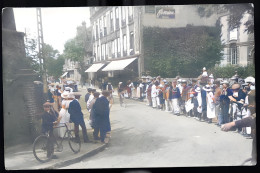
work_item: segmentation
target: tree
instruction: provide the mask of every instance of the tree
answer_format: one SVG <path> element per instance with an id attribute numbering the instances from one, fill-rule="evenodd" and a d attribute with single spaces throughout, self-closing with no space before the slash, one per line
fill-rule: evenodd
<path id="1" fill-rule="evenodd" d="M 58 55 L 58 58 L 57 59 L 51 58 L 48 60 L 47 69 L 47 74 L 54 77 L 54 79 L 58 80 L 59 78 L 62 74 L 63 66 L 65 62 L 65 57 L 64 59 L 63 55 Z"/>
<path id="2" fill-rule="evenodd" d="M 25 46 L 26 54 L 26 62 L 33 70 L 35 72 L 39 75 L 41 75 L 41 71 L 39 62 L 38 51 L 36 51 L 37 46 L 37 42 L 36 39 L 31 38 L 27 38 L 26 36 Z"/>
<path id="3" fill-rule="evenodd" d="M 88 32 L 92 30 L 86 28 L 86 23 L 84 22 L 82 22 L 82 26 L 78 26 L 77 28 L 77 32 L 76 37 L 67 41 L 64 46 L 64 57 L 78 63 L 78 70 L 81 75 L 81 82 L 85 82 L 87 78 L 87 73 L 85 73 L 86 67 L 86 65 L 84 59 L 85 59 L 88 47 L 91 47 L 91 32 Z"/>
<path id="4" fill-rule="evenodd" d="M 215 64 L 221 60 L 222 56 L 221 52 L 223 48 L 221 44 L 220 35 L 220 26 L 218 21 L 217 26 L 218 27 L 195 26 L 190 25 L 184 28 L 166 28 L 144 27 L 144 47 L 145 69 L 151 71 L 151 75 L 155 76 L 159 75 L 163 77 L 175 77 L 176 75 L 180 75 L 183 77 L 196 77 L 200 75 L 201 71 L 204 66 L 208 68 L 215 66 Z"/>
<path id="5" fill-rule="evenodd" d="M 241 20 L 243 17 L 245 13 L 247 13 L 251 16 L 248 20 L 248 21 L 244 23 L 246 30 L 245 28 L 245 32 L 252 33 L 254 33 L 254 7 L 252 3 L 247 3 L 249 4 L 231 4 L 211 5 L 198 5 L 197 11 L 201 17 L 209 17 L 215 13 L 216 14 L 226 13 L 229 14 L 229 20 L 228 18 L 229 25 L 229 29 L 232 30 L 241 26 Z"/>
<path id="6" fill-rule="evenodd" d="M 52 76 L 57 80 L 62 74 L 63 67 L 65 60 L 64 61 L 64 56 L 59 54 L 59 51 L 55 49 L 50 45 L 48 44 L 44 44 L 43 49 L 43 55 L 45 59 L 45 65 L 47 72 L 48 75 L 51 76 Z"/>

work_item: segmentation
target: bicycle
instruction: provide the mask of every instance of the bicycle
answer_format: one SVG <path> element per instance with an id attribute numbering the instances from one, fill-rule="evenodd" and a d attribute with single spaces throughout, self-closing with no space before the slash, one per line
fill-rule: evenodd
<path id="1" fill-rule="evenodd" d="M 65 138 L 68 137 L 68 142 L 71 149 L 75 154 L 79 152 L 81 147 L 81 143 L 79 138 L 78 140 L 75 136 L 75 134 L 74 130 L 71 130 L 69 129 L 67 124 L 65 123 L 61 123 L 59 124 L 64 124 L 64 126 L 53 127 L 55 128 L 66 127 L 66 131 L 60 142 L 59 143 L 54 135 L 54 148 L 53 152 L 49 153 L 48 157 L 47 154 L 47 146 L 49 139 L 50 138 L 49 133 L 38 136 L 35 140 L 33 144 L 33 152 L 34 156 L 38 161 L 43 163 L 46 162 L 47 162 L 52 159 L 55 150 L 57 152 L 61 152 L 63 151 L 63 147 L 62 143 Z"/>

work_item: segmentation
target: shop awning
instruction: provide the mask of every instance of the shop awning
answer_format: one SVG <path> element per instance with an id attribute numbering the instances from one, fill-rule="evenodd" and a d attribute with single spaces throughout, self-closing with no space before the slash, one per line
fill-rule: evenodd
<path id="1" fill-rule="evenodd" d="M 96 72 L 105 64 L 99 63 L 95 64 L 94 64 L 85 71 L 86 72 Z"/>
<path id="2" fill-rule="evenodd" d="M 67 75 L 68 72 L 66 72 L 61 76 L 62 78 Z"/>
<path id="3" fill-rule="evenodd" d="M 137 58 L 132 58 L 128 59 L 115 61 L 110 62 L 102 71 L 111 71 L 118 70 L 122 70 L 136 59 Z"/>

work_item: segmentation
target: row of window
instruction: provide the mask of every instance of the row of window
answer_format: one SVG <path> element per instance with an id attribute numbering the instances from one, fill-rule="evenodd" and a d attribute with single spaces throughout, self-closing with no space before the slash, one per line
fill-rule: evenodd
<path id="1" fill-rule="evenodd" d="M 93 50 L 96 61 L 107 60 L 110 56 L 110 58 L 114 58 L 128 55 L 127 52 L 128 45 L 127 44 L 127 36 L 125 35 L 123 35 L 123 44 L 121 44 L 120 39 L 120 37 L 117 38 L 112 41 L 97 46 L 97 50 L 95 46 L 94 45 Z M 129 54 L 132 55 L 134 54 L 134 33 L 132 32 L 130 32 L 129 47 Z M 123 52 L 121 54 L 121 45 L 122 47 Z"/>
<path id="2" fill-rule="evenodd" d="M 94 36 L 96 41 L 97 39 L 107 35 L 109 33 L 111 33 L 119 29 L 120 26 L 119 21 L 120 17 L 121 19 L 121 26 L 125 26 L 126 24 L 126 11 L 128 11 L 128 21 L 129 23 L 133 21 L 133 7 L 131 6 L 127 7 L 116 7 L 114 10 L 114 8 L 110 11 L 106 13 L 94 22 L 93 26 Z M 121 13 L 119 13 L 119 8 L 121 8 Z"/>

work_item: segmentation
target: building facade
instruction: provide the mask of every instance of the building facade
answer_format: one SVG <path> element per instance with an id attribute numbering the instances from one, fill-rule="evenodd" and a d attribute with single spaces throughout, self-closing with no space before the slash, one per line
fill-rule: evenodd
<path id="1" fill-rule="evenodd" d="M 245 29 L 244 23 L 248 21 L 248 20 L 252 20 L 252 16 L 248 15 L 250 14 L 245 14 L 241 20 L 241 24 L 239 28 L 236 28 L 232 30 L 229 29 L 229 25 L 228 20 L 229 16 L 227 13 L 226 15 L 220 16 L 220 21 L 222 25 L 222 34 L 221 39 L 224 46 L 223 55 L 224 53 L 223 59 L 220 63 L 220 66 L 233 65 L 248 66 L 246 65 L 253 64 L 254 62 L 254 53 L 251 51 L 254 50 L 254 34 L 249 34 L 246 32 L 244 32 L 246 28 Z"/>
<path id="2" fill-rule="evenodd" d="M 140 16 L 140 7 L 126 6 L 121 7 L 94 7 L 90 8 L 91 21 L 92 27 L 92 32 L 93 40 L 92 38 L 93 50 L 93 63 L 102 63 L 106 64 L 113 61 L 120 60 L 124 60 L 132 58 L 136 58 L 135 63 L 139 64 L 140 67 L 140 62 L 139 58 L 140 52 Z M 112 71 L 107 71 L 107 77 L 114 77 L 114 70 L 110 70 Z"/>
<path id="3" fill-rule="evenodd" d="M 184 28 L 189 25 L 196 26 L 205 26 L 212 27 L 216 26 L 216 23 L 219 19 L 222 25 L 222 36 L 221 38 L 225 47 L 223 51 L 224 55 L 223 59 L 220 63 L 221 66 L 231 64 L 247 65 L 251 62 L 253 58 L 249 56 L 249 54 L 254 44 L 253 35 L 248 34 L 243 32 L 245 28 L 243 25 L 235 31 L 228 31 L 227 15 L 216 13 L 213 14 L 209 17 L 201 17 L 199 14 L 197 5 L 165 5 L 163 6 L 134 6 L 102 7 L 94 7 L 90 8 L 93 40 L 93 63 L 103 63 L 104 66 L 113 61 L 117 61 L 126 59 L 137 58 L 133 62 L 137 67 L 137 71 L 139 78 L 145 72 L 144 65 L 143 41 L 143 28 L 146 27 L 173 28 Z M 108 77 L 113 77 L 115 72 L 112 68 L 105 68 L 102 70 L 108 73 L 104 75 Z M 247 21 L 251 16 L 245 15 L 243 19 L 243 22 Z"/>

